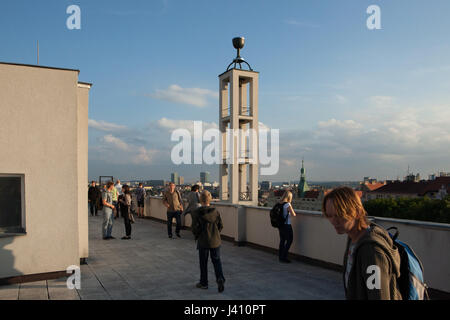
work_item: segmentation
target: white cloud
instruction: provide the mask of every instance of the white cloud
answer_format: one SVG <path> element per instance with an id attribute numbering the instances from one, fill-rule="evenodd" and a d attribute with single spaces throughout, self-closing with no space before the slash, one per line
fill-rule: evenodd
<path id="1" fill-rule="evenodd" d="M 281 162 L 281 164 L 285 165 L 283 166 L 294 167 L 296 165 L 296 161 L 294 160 L 286 159 L 282 159 Z"/>
<path id="2" fill-rule="evenodd" d="M 194 128 L 194 120 L 176 120 L 164 118 L 161 118 L 161 119 L 157 121 L 157 124 L 160 128 L 165 129 L 170 131 L 178 129 L 187 129 L 192 135 Z M 218 128 L 218 125 L 214 122 L 202 122 L 203 126 L 203 130 L 206 130 L 210 128 Z"/>
<path id="3" fill-rule="evenodd" d="M 119 138 L 116 137 L 110 134 L 105 136 L 102 139 L 102 141 L 119 149 L 124 151 L 128 151 L 130 149 L 129 145 Z"/>
<path id="4" fill-rule="evenodd" d="M 135 164 L 151 164 L 153 158 L 157 152 L 156 150 L 151 150 L 144 147 L 138 147 L 136 151 L 138 152 L 134 154 L 136 155 L 131 157 L 131 161 Z"/>
<path id="5" fill-rule="evenodd" d="M 101 144 L 91 148 L 94 153 L 94 157 L 105 161 L 105 162 L 125 164 L 134 164 L 138 165 L 147 164 L 152 164 L 155 156 L 158 152 L 158 150 L 145 148 L 144 146 L 140 146 L 133 144 L 127 143 L 122 139 L 109 134 L 100 139 Z"/>
<path id="6" fill-rule="evenodd" d="M 126 126 L 116 124 L 108 122 L 102 120 L 98 121 L 91 119 L 90 120 L 89 118 L 88 123 L 89 128 L 92 128 L 101 131 L 109 132 L 114 131 L 122 130 L 126 129 Z"/>
<path id="7" fill-rule="evenodd" d="M 175 84 L 173 84 L 164 90 L 158 89 L 153 93 L 148 95 L 151 97 L 156 99 L 168 101 L 182 104 L 186 104 L 201 108 L 208 106 L 208 100 L 212 98 L 217 99 L 218 97 L 218 93 L 207 89 L 197 88 L 183 88 Z"/>
<path id="8" fill-rule="evenodd" d="M 270 130 L 270 127 L 261 122 L 259 122 L 259 130 Z"/>
<path id="9" fill-rule="evenodd" d="M 326 121 L 321 121 L 318 123 L 318 127 L 322 129 L 326 128 L 331 130 L 336 128 L 338 129 L 353 130 L 362 128 L 361 124 L 356 122 L 353 120 L 346 120 L 340 121 L 342 120 L 337 120 L 333 118 Z"/>

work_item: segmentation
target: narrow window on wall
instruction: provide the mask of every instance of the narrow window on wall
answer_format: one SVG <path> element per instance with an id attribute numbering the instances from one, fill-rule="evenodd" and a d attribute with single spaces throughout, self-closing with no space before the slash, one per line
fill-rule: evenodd
<path id="1" fill-rule="evenodd" d="M 24 201 L 24 175 L 0 174 L 0 234 L 4 234 L 25 233 L 25 219 L 24 212 L 25 214 Z"/>

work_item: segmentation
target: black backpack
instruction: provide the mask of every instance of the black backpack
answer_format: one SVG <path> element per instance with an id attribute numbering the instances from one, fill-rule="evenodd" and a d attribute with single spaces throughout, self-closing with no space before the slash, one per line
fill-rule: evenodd
<path id="1" fill-rule="evenodd" d="M 271 225 L 275 228 L 279 228 L 283 225 L 285 224 L 286 219 L 284 218 L 283 211 L 283 207 L 286 202 L 282 203 L 278 203 L 274 205 L 270 212 L 270 217 Z"/>

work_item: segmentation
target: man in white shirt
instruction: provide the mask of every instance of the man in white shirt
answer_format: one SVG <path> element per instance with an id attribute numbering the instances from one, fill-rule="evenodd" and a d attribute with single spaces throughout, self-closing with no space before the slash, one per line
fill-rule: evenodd
<path id="1" fill-rule="evenodd" d="M 116 190 L 118 191 L 118 195 L 121 195 L 122 193 L 122 186 L 120 180 L 117 180 L 115 186 Z"/>

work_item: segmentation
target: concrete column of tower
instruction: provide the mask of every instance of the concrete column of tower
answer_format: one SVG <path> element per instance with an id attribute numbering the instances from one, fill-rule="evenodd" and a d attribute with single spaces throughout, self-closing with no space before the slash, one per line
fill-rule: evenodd
<path id="1" fill-rule="evenodd" d="M 238 73 L 231 70 L 230 82 L 231 98 L 231 127 L 230 125 L 231 133 L 231 141 L 230 150 L 232 154 L 231 173 L 231 191 L 230 189 L 231 201 L 233 203 L 239 203 L 239 166 L 238 160 L 239 152 L 238 145 L 239 113 L 239 77 Z"/>
<path id="2" fill-rule="evenodd" d="M 220 110 L 219 119 L 219 128 L 221 136 L 221 160 L 222 162 L 219 166 L 219 180 L 220 184 L 219 197 L 221 201 L 226 201 L 229 199 L 228 194 L 228 165 L 226 161 L 227 157 L 228 157 L 226 128 L 228 128 L 228 124 L 226 120 L 228 113 L 229 104 L 228 99 L 229 82 L 228 78 L 221 78 L 219 88 L 220 93 L 219 96 L 219 106 Z"/>
<path id="3" fill-rule="evenodd" d="M 250 114 L 252 118 L 250 124 L 250 128 L 253 134 L 251 141 L 252 141 L 251 153 L 252 160 L 250 166 L 249 178 L 251 197 L 252 201 L 257 204 L 258 198 L 258 178 L 259 148 L 258 144 L 259 132 L 258 109 L 258 78 L 259 74 L 255 73 L 252 78 L 250 84 Z"/>
<path id="4" fill-rule="evenodd" d="M 247 169 L 248 165 L 246 162 L 247 154 L 247 140 L 246 135 L 248 132 L 247 128 L 248 124 L 243 122 L 239 123 L 240 135 L 240 152 L 239 159 L 240 157 L 239 176 L 239 191 L 242 195 L 241 199 L 245 199 L 248 189 Z M 239 89 L 239 111 L 240 109 L 239 115 L 247 115 L 247 85 L 244 80 L 240 80 Z"/>

